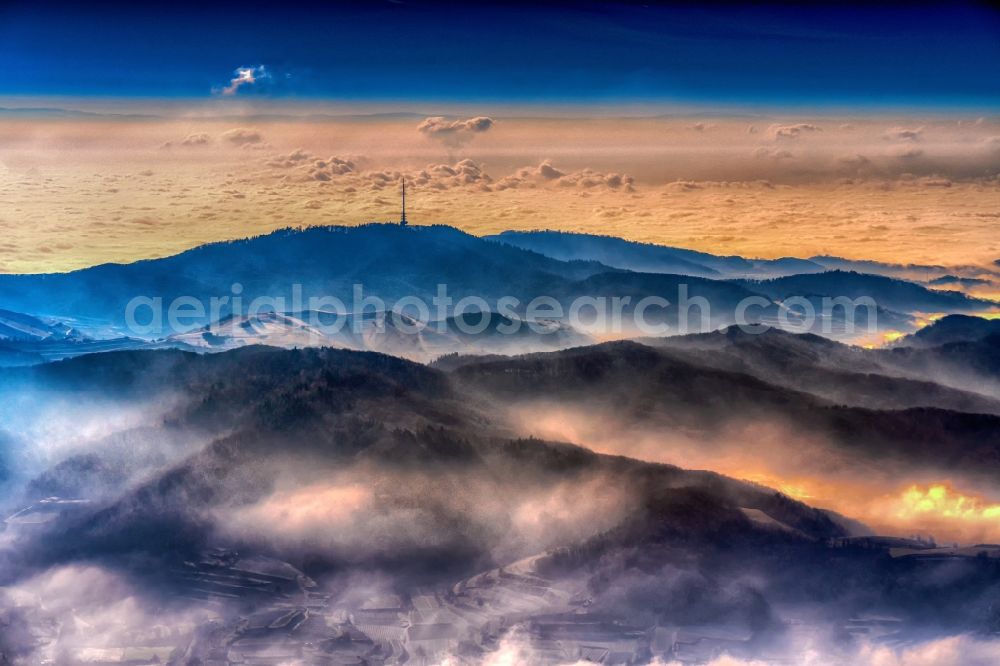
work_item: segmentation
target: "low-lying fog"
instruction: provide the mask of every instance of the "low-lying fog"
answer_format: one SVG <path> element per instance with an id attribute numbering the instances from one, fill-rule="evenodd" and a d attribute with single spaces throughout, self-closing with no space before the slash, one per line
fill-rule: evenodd
<path id="1" fill-rule="evenodd" d="M 993 485 L 949 471 L 895 467 L 891 463 L 871 464 L 830 443 L 820 434 L 793 429 L 788 425 L 768 419 L 729 421 L 721 433 L 707 438 L 704 433 L 650 428 L 610 417 L 607 413 L 569 407 L 564 404 L 538 403 L 530 405 L 518 404 L 511 409 L 511 419 L 523 433 L 549 440 L 575 442 L 594 451 L 694 469 L 705 469 L 768 486 L 813 506 L 829 509 L 866 523 L 877 534 L 933 536 L 939 543 L 1000 543 L 1000 482 Z"/>
<path id="2" fill-rule="evenodd" d="M 219 611 L 163 587 L 160 553 L 128 551 L 118 540 L 120 525 L 168 515 L 163 525 L 200 545 L 214 545 L 272 557 L 306 570 L 334 606 L 354 609 L 374 597 L 463 579 L 562 546 L 581 543 L 615 529 L 642 509 L 637 492 L 615 468 L 574 468 L 572 452 L 561 473 L 518 467 L 499 455 L 471 473 L 463 464 L 464 439 L 436 431 L 412 445 L 439 447 L 425 456 L 390 448 L 413 435 L 379 428 L 378 419 L 359 417 L 359 432 L 378 431 L 366 454 L 348 457 L 297 439 L 302 433 L 233 440 L 230 427 L 194 428 L 175 417 L 203 397 L 169 391 L 112 397 L 21 387 L 0 394 L 0 435 L 4 436 L 0 505 L 7 516 L 50 495 L 91 502 L 103 521 L 72 525 L 72 532 L 47 532 L 45 527 L 8 525 L 0 538 L 0 664 L 75 663 L 88 655 L 99 661 L 124 644 L 167 644 L 202 627 Z M 655 428 L 614 418 L 611 411 L 568 407 L 566 403 L 539 401 L 493 405 L 496 417 L 513 435 L 576 443 L 598 452 L 716 472 L 762 484 L 808 504 L 858 519 L 880 534 L 934 536 L 938 542 L 986 543 L 1000 541 L 1000 488 L 953 472 L 871 463 L 826 440 L 821 433 L 802 432 L 769 417 L 733 419 L 709 437 L 703 431 Z M 894 647 L 869 639 L 853 641 L 804 621 L 775 632 L 761 649 L 786 663 L 810 666 L 838 661 L 878 666 L 996 664 L 1000 643 L 968 634 L 928 631 L 923 639 Z M 741 608 L 757 598 L 747 591 L 773 584 L 748 573 L 717 582 L 696 567 L 663 566 L 651 572 L 627 570 L 628 554 L 595 563 L 621 576 L 598 599 L 609 608 L 633 608 L 649 595 L 661 595 L 706 613 L 729 602 Z M 494 666 L 537 663 L 536 645 L 514 630 L 479 662 L 455 653 L 440 664 L 481 663 Z M 707 663 L 717 666 L 759 666 L 773 661 L 721 656 Z M 332 435 L 331 444 L 352 447 L 354 430 Z M 765 605 L 766 616 L 783 617 L 780 604 Z"/>

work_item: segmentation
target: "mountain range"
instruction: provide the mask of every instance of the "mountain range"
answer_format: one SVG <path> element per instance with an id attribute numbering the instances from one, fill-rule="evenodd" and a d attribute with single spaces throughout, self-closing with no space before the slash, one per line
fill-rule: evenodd
<path id="1" fill-rule="evenodd" d="M 1000 548 L 987 542 L 1000 468 L 1000 337 L 988 315 L 994 303 L 889 276 L 832 269 L 812 260 L 752 260 L 545 232 L 478 238 L 448 227 L 367 226 L 291 230 L 194 249 L 171 257 L 57 275 L 0 275 L 0 385 L 0 589 L 0 662 L 95 663 L 133 656 L 142 663 L 431 663 L 451 658 L 477 663 L 517 639 L 532 661 L 704 663 L 721 655 L 788 662 L 810 645 L 834 663 L 849 661 L 879 637 L 902 644 L 941 637 L 999 632 Z M 121 325 L 126 302 L 135 297 L 286 297 L 251 315 L 234 307 L 194 318 L 189 328 L 138 335 Z M 650 314 L 667 332 L 609 331 L 524 305 L 540 295 L 563 307 L 621 299 L 623 316 L 653 295 L 679 301 Z M 845 312 L 802 328 L 801 306 L 839 295 L 877 301 L 878 334 L 895 333 L 893 343 L 866 349 L 847 333 Z M 939 546 L 931 534 L 898 533 L 913 522 L 899 502 L 953 500 L 964 520 L 928 523 L 958 543 Z M 416 314 L 387 311 L 396 299 L 435 297 L 442 283 L 453 298 L 478 297 L 474 307 Z M 351 300 L 356 282 L 381 301 L 361 310 L 309 306 L 311 294 Z M 705 330 L 681 331 L 683 298 L 710 304 Z M 735 325 L 735 310 L 752 299 L 755 324 Z M 520 306 L 492 309 L 506 295 L 521 300 Z M 918 329 L 928 313 L 949 313 Z"/>
<path id="2" fill-rule="evenodd" d="M 877 607 L 913 632 L 944 615 L 948 631 L 981 631 L 992 623 L 990 600 L 998 589 L 995 559 L 889 557 L 889 545 L 914 553 L 938 553 L 931 543 L 909 539 L 879 541 L 861 525 L 757 484 L 709 472 L 597 453 L 569 444 L 528 437 L 507 410 L 540 399 L 543 410 L 566 400 L 602 419 L 635 419 L 661 429 L 712 432 L 720 415 L 787 416 L 812 432 L 829 435 L 861 466 L 938 462 L 956 473 L 970 472 L 968 463 L 998 460 L 998 417 L 928 408 L 850 408 L 744 374 L 681 358 L 677 346 L 661 349 L 635 343 L 614 343 L 502 360 L 467 358 L 447 372 L 382 354 L 328 349 L 282 350 L 254 346 L 208 355 L 174 350 L 110 352 L 1 373 L 5 423 L 17 407 L 8 398 L 44 387 L 44 403 L 72 399 L 81 413 L 94 413 L 109 398 L 125 413 L 141 405 L 165 405 L 157 414 L 55 458 L 28 475 L 26 492 L 88 498 L 34 527 L 8 523 L 17 549 L 0 549 L 4 584 L 77 562 L 125 573 L 157 604 L 201 607 L 209 602 L 226 618 L 299 602 L 321 615 L 342 602 L 317 594 L 303 602 L 244 593 L 244 583 L 214 593 L 218 565 L 200 565 L 210 552 L 261 553 L 307 575 L 319 591 L 371 579 L 408 599 L 435 589 L 445 609 L 478 608 L 489 617 L 518 617 L 538 623 L 576 615 L 622 627 L 669 627 L 703 636 L 725 631 L 741 654 L 785 653 L 789 619 L 822 598 L 807 622 L 836 626 Z M 807 349 L 830 360 L 849 351 L 826 341 L 777 333 L 763 344 L 786 356 Z M 512 588 L 485 606 L 506 576 L 539 590 L 530 607 Z M 217 637 L 224 647 L 244 635 L 237 618 L 227 638 Z M 721 333 L 724 349 L 746 344 L 741 335 Z M 183 584 L 177 573 L 191 567 L 211 567 Z M 692 336 L 686 347 L 719 346 L 718 341 Z M 456 623 L 451 610 L 426 623 Z M 355 627 L 362 624 L 363 606 L 354 606 Z M 912 437 L 934 426 L 934 437 Z"/>
<path id="3" fill-rule="evenodd" d="M 962 272 L 962 276 L 949 273 L 950 268 L 943 266 L 911 264 L 895 264 L 866 260 L 855 260 L 825 255 L 802 258 L 789 257 L 776 259 L 764 259 L 714 255 L 709 253 L 626 240 L 619 237 L 550 230 L 506 231 L 486 238 L 564 260 L 592 260 L 623 270 L 682 274 L 723 279 L 766 279 L 798 274 L 818 273 L 837 270 L 905 279 L 926 281 L 931 284 L 962 284 L 964 280 L 972 280 L 975 285 L 989 284 L 998 277 L 993 269 L 977 266 L 952 267 Z"/>
<path id="4" fill-rule="evenodd" d="M 585 343 L 588 339 L 642 335 L 633 323 L 644 299 L 665 298 L 669 305 L 642 309 L 646 322 L 674 333 L 717 329 L 736 323 L 741 303 L 754 302 L 745 310 L 748 320 L 854 342 L 916 331 L 923 313 L 977 313 L 996 308 L 992 302 L 890 277 L 827 269 L 813 260 L 750 260 L 633 243 L 611 238 L 548 232 L 508 233 L 482 239 L 451 228 L 373 224 L 360 227 L 328 227 L 281 231 L 249 239 L 205 245 L 174 256 L 125 264 L 107 264 L 68 273 L 0 275 L 0 307 L 8 309 L 3 322 L 21 321 L 18 335 L 2 335 L 5 364 L 20 364 L 113 348 L 135 348 L 140 340 L 217 350 L 245 343 L 295 345 L 312 343 L 407 354 L 406 348 L 314 334 L 291 322 L 304 312 L 319 310 L 366 318 L 406 299 L 419 299 L 429 311 L 404 310 L 406 316 L 434 322 L 464 315 L 455 308 L 462 299 L 474 298 L 464 314 L 491 311 L 498 321 L 515 319 L 551 327 L 556 336 L 534 335 L 532 343 L 521 347 L 486 330 L 477 343 L 450 328 L 445 340 L 431 338 L 410 344 L 421 361 L 432 353 L 533 351 Z M 574 303 L 624 299 L 620 311 L 626 325 L 616 330 L 597 320 L 574 325 L 567 316 Z M 166 311 L 179 297 L 198 302 L 181 331 L 169 324 Z M 830 297 L 872 298 L 876 308 L 824 310 L 822 300 Z M 563 312 L 536 314 L 527 311 L 530 303 L 541 296 L 555 301 Z M 234 321 L 238 318 L 240 330 L 223 341 L 203 335 Z M 127 305 L 137 297 L 143 299 L 134 316 L 143 329 L 126 326 Z M 807 300 L 819 314 L 812 323 L 805 319 L 801 304 Z M 440 285 L 445 285 L 450 302 L 435 308 Z M 502 312 L 497 307 L 503 297 L 517 299 Z M 50 334 L 48 326 L 71 330 L 73 335 Z M 29 322 L 38 335 L 25 335 L 23 322 Z M 704 321 L 701 307 L 685 303 L 709 303 Z M 159 303 L 159 320 L 147 306 Z M 692 317 L 685 331 L 681 313 Z M 247 310 L 259 298 L 255 313 Z"/>

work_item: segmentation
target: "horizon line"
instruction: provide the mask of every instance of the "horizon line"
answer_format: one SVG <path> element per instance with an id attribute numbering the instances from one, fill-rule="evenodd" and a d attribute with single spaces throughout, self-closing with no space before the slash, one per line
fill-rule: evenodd
<path id="1" fill-rule="evenodd" d="M 982 269 L 985 265 L 898 263 L 833 255 L 813 255 L 806 257 L 790 255 L 770 258 L 745 256 L 738 254 L 718 254 L 692 248 L 645 241 L 638 241 L 611 234 L 600 234 L 552 228 L 512 229 L 478 235 L 462 228 L 442 223 L 415 223 L 409 220 L 402 226 L 399 220 L 370 220 L 354 224 L 321 224 L 280 227 L 258 234 L 227 238 L 195 244 L 173 253 L 139 258 L 125 262 L 103 262 L 61 271 L 35 272 L 8 272 L 0 267 L 0 275 L 9 276 L 67 275 L 106 266 L 128 266 L 173 258 L 206 247 L 248 242 L 281 234 L 287 235 L 312 231 L 353 231 L 371 227 L 395 228 L 403 231 L 418 230 L 449 229 L 474 238 L 491 242 L 503 242 L 495 238 L 507 234 L 536 234 L 545 233 L 617 240 L 634 245 L 676 250 L 704 255 L 708 257 L 725 258 L 735 257 L 748 260 L 772 262 L 788 260 L 812 261 L 817 259 L 840 260 L 903 269 L 924 269 L 943 270 L 973 267 Z M 824 272 L 859 272 L 840 268 L 827 268 Z M 554 261 L 568 261 L 551 257 Z"/>

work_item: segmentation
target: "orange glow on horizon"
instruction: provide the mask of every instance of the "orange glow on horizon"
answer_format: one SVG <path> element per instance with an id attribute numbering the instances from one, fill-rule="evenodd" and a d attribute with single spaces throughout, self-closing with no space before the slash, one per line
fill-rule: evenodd
<path id="1" fill-rule="evenodd" d="M 477 235 L 542 228 L 601 234 L 721 254 L 771 258 L 828 254 L 896 263 L 987 266 L 1000 255 L 995 232 L 998 180 L 963 177 L 972 160 L 987 172 L 996 159 L 989 139 L 1000 131 L 994 123 L 970 126 L 927 119 L 920 156 L 900 157 L 884 139 L 885 129 L 902 121 L 885 118 L 854 119 L 848 125 L 822 118 L 823 131 L 794 139 L 771 136 L 765 123 L 749 133 L 746 119 L 714 119 L 711 128 L 693 129 L 691 119 L 496 117 L 496 126 L 459 146 L 443 145 L 420 133 L 414 120 L 244 122 L 193 116 L 146 121 L 13 119 L 0 121 L 0 222 L 5 238 L 0 254 L 0 272 L 49 272 L 174 254 L 203 243 L 251 236 L 290 226 L 353 225 L 398 214 L 397 194 L 384 184 L 400 173 L 409 175 L 408 212 L 413 224 L 448 224 Z M 931 169 L 956 169 L 956 175 L 920 176 Z"/>

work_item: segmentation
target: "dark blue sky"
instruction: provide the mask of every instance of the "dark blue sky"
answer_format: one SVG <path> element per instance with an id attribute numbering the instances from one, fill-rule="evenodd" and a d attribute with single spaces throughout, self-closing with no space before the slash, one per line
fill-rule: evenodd
<path id="1" fill-rule="evenodd" d="M 849 5 L 800 9 L 789 6 L 742 8 L 587 3 L 449 6 L 443 3 L 410 1 L 312 5 L 243 3 L 218 5 L 77 3 L 60 8 L 42 3 L 0 3 L 0 95 L 165 97 L 206 98 L 228 83 L 236 68 L 264 65 L 270 77 L 239 92 L 277 97 L 358 101 L 400 100 L 501 101 L 516 103 L 677 101 L 782 104 L 906 104 L 992 107 L 1000 101 L 1000 14 L 984 5 L 867 8 Z"/>

